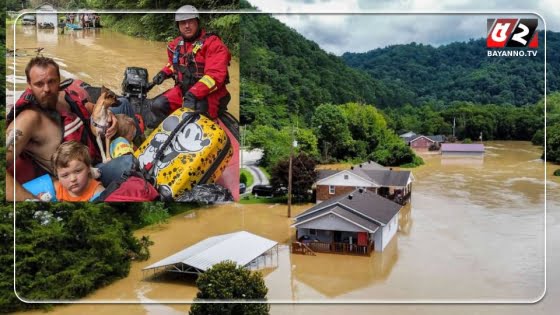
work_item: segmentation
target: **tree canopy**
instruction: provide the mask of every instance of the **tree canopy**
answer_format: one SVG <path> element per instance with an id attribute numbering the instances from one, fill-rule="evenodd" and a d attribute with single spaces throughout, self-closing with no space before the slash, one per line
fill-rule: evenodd
<path id="1" fill-rule="evenodd" d="M 193 304 L 189 313 L 191 315 L 204 315 L 208 314 L 221 315 L 237 314 L 242 315 L 264 315 L 269 313 L 270 306 L 266 302 L 266 297 L 268 290 L 260 272 L 253 272 L 230 261 L 225 261 L 215 265 L 204 273 L 199 276 L 196 282 L 199 291 L 194 301 L 233 300 L 244 301 L 242 300 L 259 301 L 263 303 L 231 303 Z"/>

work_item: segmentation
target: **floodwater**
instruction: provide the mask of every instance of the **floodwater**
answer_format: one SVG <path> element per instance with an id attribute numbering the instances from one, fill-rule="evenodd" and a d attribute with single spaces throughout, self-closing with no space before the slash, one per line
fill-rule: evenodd
<path id="1" fill-rule="evenodd" d="M 526 142 L 486 142 L 486 153 L 484 158 L 449 160 L 438 155 L 425 156 L 425 165 L 413 170 L 414 177 L 412 204 L 401 211 L 399 231 L 383 253 L 374 253 L 370 258 L 327 254 L 313 256 L 291 255 L 287 246 L 293 236 L 285 205 L 251 205 L 231 204 L 207 207 L 173 217 L 168 224 L 149 227 L 136 232 L 137 236 L 149 235 L 155 244 L 151 249 L 152 256 L 147 262 L 134 262 L 129 276 L 95 292 L 82 301 L 159 301 L 165 304 L 77 305 L 54 307 L 55 314 L 179 314 L 188 311 L 189 305 L 168 303 L 192 300 L 197 291 L 192 277 L 152 280 L 143 278 L 141 269 L 209 236 L 244 230 L 275 240 L 281 244 L 276 266 L 264 272 L 269 300 L 279 302 L 407 302 L 411 303 L 440 302 L 529 302 L 539 300 L 545 288 L 544 252 L 545 248 L 544 163 L 539 160 L 541 149 Z M 370 314 L 373 310 L 415 314 L 469 314 L 483 312 L 506 314 L 549 314 L 560 306 L 550 295 L 560 292 L 559 268 L 548 268 L 548 296 L 538 304 L 516 305 L 288 305 L 273 304 L 271 314 L 339 314 L 341 310 L 359 314 Z M 557 265 L 560 255 L 552 250 L 552 244 L 560 239 L 560 197 L 557 193 L 560 181 L 551 175 L 555 166 L 549 165 L 546 178 L 548 189 L 547 233 L 548 239 L 548 267 Z M 297 215 L 311 205 L 298 205 L 291 212 Z"/>
<path id="2" fill-rule="evenodd" d="M 26 87 L 25 67 L 28 61 L 37 54 L 35 48 L 44 48 L 41 52 L 45 57 L 51 57 L 59 64 L 62 79 L 71 78 L 76 78 L 95 86 L 106 86 L 121 95 L 121 85 L 126 67 L 140 67 L 147 68 L 150 80 L 167 62 L 166 43 L 162 42 L 149 41 L 125 35 L 105 29 L 88 29 L 76 31 L 66 31 L 61 35 L 58 29 L 37 29 L 33 26 L 27 26 L 17 25 L 15 29 L 15 46 L 14 42 L 14 30 L 11 26 L 6 29 L 6 46 L 11 49 L 16 48 L 19 56 L 15 58 L 16 76 L 13 77 L 14 69 L 13 58 L 6 57 L 6 86 L 7 104 L 13 104 L 14 93 L 13 88 L 15 83 L 17 97 Z M 232 60 L 229 70 L 230 74 L 230 82 L 228 89 L 232 96 L 228 109 L 234 116 L 238 117 L 239 111 L 239 64 L 236 60 Z M 152 89 L 149 94 L 149 99 L 156 96 L 173 86 L 173 80 L 169 79 L 163 84 Z"/>

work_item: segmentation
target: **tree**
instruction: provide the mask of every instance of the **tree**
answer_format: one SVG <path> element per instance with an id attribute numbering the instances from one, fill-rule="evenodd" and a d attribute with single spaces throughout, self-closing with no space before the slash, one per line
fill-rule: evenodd
<path id="1" fill-rule="evenodd" d="M 315 113 L 312 119 L 312 123 L 316 130 L 317 136 L 319 143 L 319 147 L 330 148 L 330 151 L 335 158 L 343 158 L 352 144 L 352 137 L 349 128 L 347 119 L 342 108 L 331 104 L 322 104 L 316 108 Z M 323 152 L 326 158 L 328 157 L 328 152 Z"/>
<path id="2" fill-rule="evenodd" d="M 253 273 L 244 267 L 238 266 L 233 261 L 225 261 L 215 265 L 204 273 L 199 276 L 196 282 L 199 290 L 194 301 L 233 300 L 238 300 L 259 301 L 264 303 L 250 303 L 245 304 L 239 303 L 193 304 L 189 313 L 191 315 L 204 315 L 208 314 L 219 315 L 224 314 L 255 315 L 268 314 L 270 309 L 266 297 L 268 289 L 266 287 L 261 273 L 257 272 Z"/>
<path id="3" fill-rule="evenodd" d="M 301 152 L 292 158 L 292 191 L 296 199 L 302 198 L 303 199 L 310 197 L 308 192 L 311 188 L 317 177 L 317 172 L 315 171 L 316 161 L 303 152 Z M 272 168 L 271 175 L 271 184 L 275 187 L 288 187 L 289 169 L 289 158 L 280 161 Z"/>
<path id="4" fill-rule="evenodd" d="M 548 161 L 556 163 L 560 163 L 560 123 L 553 125 L 547 127 L 546 149 L 547 155 L 546 157 Z"/>

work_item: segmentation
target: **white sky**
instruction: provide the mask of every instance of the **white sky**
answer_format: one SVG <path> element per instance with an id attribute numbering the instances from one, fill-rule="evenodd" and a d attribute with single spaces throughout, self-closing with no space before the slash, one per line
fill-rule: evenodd
<path id="1" fill-rule="evenodd" d="M 560 31 L 560 1 L 552 0 L 393 0 L 247 0 L 263 12 L 278 13 L 291 13 L 275 15 L 275 17 L 307 38 L 317 43 L 326 51 L 339 55 L 345 52 L 365 52 L 373 49 L 395 44 L 405 44 L 413 42 L 436 45 L 446 44 L 455 41 L 466 41 L 472 38 L 477 39 L 486 36 L 486 18 L 519 17 L 538 17 L 536 16 L 524 16 L 512 13 L 523 12 L 540 14 L 546 20 L 547 30 Z M 400 12 L 404 14 L 341 14 L 339 13 L 363 13 L 365 12 Z M 440 14 L 446 12 L 466 12 L 481 13 L 476 15 L 450 14 Z M 436 15 L 418 15 L 411 12 L 440 12 Z M 544 23 L 540 20 L 538 30 L 544 29 Z M 330 13 L 332 14 L 294 14 L 293 13 Z M 479 12 L 491 12 L 495 14 L 484 14 Z"/>

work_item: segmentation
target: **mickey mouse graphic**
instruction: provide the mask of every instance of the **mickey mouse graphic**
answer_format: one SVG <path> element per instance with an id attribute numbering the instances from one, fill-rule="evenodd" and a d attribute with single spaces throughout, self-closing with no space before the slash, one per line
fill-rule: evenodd
<path id="1" fill-rule="evenodd" d="M 174 138 L 164 150 L 160 159 L 154 163 L 154 159 L 159 149 L 165 142 L 170 134 L 179 124 L 182 119 L 186 119 L 192 114 L 187 112 L 182 115 L 180 120 L 177 116 L 170 116 L 165 119 L 162 124 L 162 128 L 164 132 L 160 132 L 154 135 L 149 145 L 142 154 L 138 156 L 140 165 L 144 166 L 149 163 L 153 163 L 154 171 L 153 175 L 157 178 L 158 172 L 168 166 L 176 157 L 182 153 L 194 153 L 200 151 L 211 143 L 210 138 L 203 139 L 203 129 L 196 123 L 200 117 L 199 115 L 192 121 L 186 124 L 176 133 Z"/>

